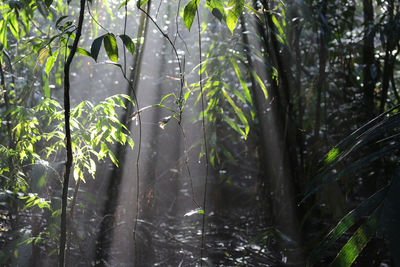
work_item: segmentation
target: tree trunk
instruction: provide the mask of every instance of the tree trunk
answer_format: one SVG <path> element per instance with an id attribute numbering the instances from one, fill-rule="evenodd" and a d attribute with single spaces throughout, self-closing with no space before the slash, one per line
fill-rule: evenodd
<path id="1" fill-rule="evenodd" d="M 374 63 L 374 37 L 373 26 L 374 22 L 373 5 L 372 0 L 363 0 L 364 22 L 364 33 L 363 56 L 363 62 L 364 66 L 363 73 L 363 80 L 364 102 L 365 119 L 368 120 L 372 118 L 374 114 L 374 100 L 375 78 L 377 78 L 372 76 L 377 73 L 377 67 Z"/>
<path id="2" fill-rule="evenodd" d="M 66 146 L 66 157 L 67 155 L 62 191 L 61 225 L 60 228 L 61 233 L 60 235 L 59 262 L 59 267 L 64 267 L 67 256 L 65 252 L 65 248 L 68 236 L 67 215 L 68 190 L 69 184 L 69 178 L 72 165 L 73 162 L 72 145 L 70 123 L 70 82 L 69 77 L 70 67 L 75 54 L 77 50 L 79 41 L 81 36 L 86 0 L 80 0 L 80 8 L 79 19 L 75 37 L 70 53 L 64 66 L 64 114 L 65 124 Z"/>
<path id="3" fill-rule="evenodd" d="M 392 51 L 394 50 L 396 43 L 394 32 L 397 29 L 391 28 L 394 27 L 393 15 L 394 16 L 394 0 L 388 0 L 388 20 L 387 25 L 390 25 L 387 30 L 386 40 L 385 45 L 386 45 L 384 63 L 384 67 L 382 81 L 382 87 L 380 105 L 379 109 L 379 113 L 383 113 L 385 109 L 385 104 L 386 104 L 389 85 L 390 80 L 393 73 L 394 64 L 395 60 L 394 56 L 392 55 Z"/>
<path id="4" fill-rule="evenodd" d="M 114 220 L 119 198 L 120 187 L 123 176 L 123 169 L 116 166 L 114 166 L 108 179 L 107 196 L 103 213 L 103 218 L 100 225 L 96 248 L 96 266 L 107 266 L 108 256 L 108 251 L 111 245 L 112 241 Z M 127 93 L 132 99 L 134 95 L 137 95 L 137 86 L 140 76 L 140 69 L 146 40 L 146 36 L 148 25 L 148 21 L 146 14 L 142 13 L 141 15 L 138 32 L 138 39 L 143 37 L 145 42 L 141 45 L 136 47 L 136 53 L 132 64 L 133 70 L 130 74 L 129 79 L 130 84 L 127 89 Z M 129 119 L 133 112 L 133 107 L 125 99 L 125 105 L 127 106 L 127 110 L 122 115 L 120 121 L 130 130 L 132 120 Z M 126 157 L 126 147 L 120 144 L 117 144 L 115 154 L 121 168 L 125 165 Z M 151 1 L 149 1 L 147 5 L 147 10 L 150 10 Z"/>

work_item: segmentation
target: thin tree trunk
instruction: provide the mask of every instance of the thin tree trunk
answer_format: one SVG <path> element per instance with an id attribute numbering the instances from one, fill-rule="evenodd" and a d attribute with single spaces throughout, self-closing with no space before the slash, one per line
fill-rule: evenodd
<path id="1" fill-rule="evenodd" d="M 297 87 L 297 126 L 296 133 L 299 161 L 296 172 L 298 173 L 298 178 L 296 187 L 301 190 L 304 190 L 301 188 L 305 181 L 303 181 L 304 177 L 304 163 L 305 141 L 303 135 L 303 119 L 305 110 L 303 104 L 303 91 L 301 82 L 302 68 L 300 45 L 300 35 L 302 30 L 299 24 L 298 19 L 295 22 L 295 35 L 293 44 L 295 52 L 296 71 L 295 76 L 295 84 Z"/>
<path id="2" fill-rule="evenodd" d="M 370 74 L 373 73 L 375 65 L 374 64 L 374 35 L 372 27 L 374 22 L 373 5 L 372 0 L 363 0 L 364 22 L 364 33 L 363 56 L 363 62 L 364 66 L 363 73 L 363 78 L 364 104 L 365 118 L 368 120 L 372 118 L 374 113 L 374 92 L 375 84 L 374 77 Z"/>
<path id="3" fill-rule="evenodd" d="M 276 36 L 277 30 L 272 20 L 272 12 L 264 12 L 264 16 L 266 20 L 269 32 L 272 52 L 270 56 L 275 58 L 275 60 L 278 72 L 279 86 L 279 100 L 281 107 L 281 111 L 276 121 L 277 126 L 280 130 L 282 135 L 280 147 L 285 151 L 284 155 L 284 161 L 288 160 L 288 165 L 290 176 L 292 180 L 291 183 L 295 183 L 298 179 L 296 171 L 297 167 L 296 144 L 296 127 L 295 122 L 293 119 L 293 111 L 292 104 L 290 100 L 291 86 L 290 82 L 293 78 L 290 67 L 290 62 L 287 62 L 289 58 L 285 46 L 281 47 Z M 263 0 L 262 3 L 265 9 L 272 10 L 273 6 L 268 6 L 267 0 Z"/>
<path id="4" fill-rule="evenodd" d="M 3 93 L 6 109 L 8 111 L 10 110 L 11 106 L 8 93 L 5 82 L 5 78 L 2 64 L 0 64 L 0 72 L 1 82 L 1 86 Z M 7 131 L 9 142 L 9 146 L 12 150 L 13 149 L 15 148 L 12 133 L 12 128 L 13 128 L 10 114 L 8 113 L 7 112 L 6 119 L 6 123 Z M 11 160 L 10 163 L 10 167 L 14 166 L 13 165 Z"/>
<path id="5" fill-rule="evenodd" d="M 393 72 L 394 64 L 394 58 L 392 55 L 392 51 L 395 45 L 395 41 L 392 34 L 394 29 L 388 31 L 386 38 L 386 48 L 384 62 L 384 67 L 382 81 L 382 85 L 381 98 L 379 110 L 379 113 L 383 113 L 385 108 L 385 104 L 386 104 L 389 85 L 390 80 Z M 394 0 L 388 0 L 388 25 L 393 25 L 394 7 Z"/>
<path id="6" fill-rule="evenodd" d="M 272 21 L 271 15 L 267 10 L 264 14 L 264 18 L 268 25 L 258 25 L 258 31 L 263 40 L 264 50 L 266 53 L 265 57 L 270 59 L 273 63 L 267 62 L 267 66 L 276 66 L 278 73 L 278 77 L 273 77 L 272 71 L 266 71 L 267 78 L 271 85 L 272 89 L 268 101 L 262 101 L 264 97 L 256 92 L 260 105 L 260 123 L 263 133 L 262 137 L 264 144 L 265 162 L 261 163 L 266 165 L 266 187 L 268 191 L 266 194 L 271 204 L 271 208 L 274 222 L 277 228 L 289 235 L 296 241 L 300 242 L 301 236 L 298 227 L 299 225 L 294 200 L 294 176 L 296 152 L 295 142 L 292 138 L 294 124 L 290 125 L 292 109 L 289 99 L 290 85 L 287 77 L 291 77 L 291 70 L 283 62 L 284 56 L 275 34 L 275 27 Z M 290 261 L 298 263 L 302 261 L 301 251 L 299 254 L 291 257 Z M 266 1 L 262 1 L 263 9 L 270 9 Z M 259 68 L 263 71 L 263 65 Z M 264 75 L 260 78 L 263 79 Z"/>
<path id="7" fill-rule="evenodd" d="M 319 39 L 319 73 L 317 85 L 317 98 L 315 116 L 315 120 L 314 135 L 315 141 L 318 140 L 320 130 L 321 120 L 321 101 L 322 93 L 325 89 L 326 77 L 326 73 L 325 68 L 326 70 L 327 55 L 326 28 L 323 22 L 321 20 Z M 327 2 L 328 1 L 324 0 L 322 4 L 322 8 L 320 16 L 325 17 L 326 13 L 327 6 Z"/>
<path id="8" fill-rule="evenodd" d="M 260 162 L 265 162 L 265 150 L 267 145 L 263 137 L 266 136 L 264 129 L 263 122 L 264 124 L 263 115 L 265 106 L 264 101 L 259 101 L 259 96 L 263 94 L 260 87 L 255 80 L 254 76 L 250 74 L 250 80 L 251 86 L 250 86 L 252 101 L 255 107 L 256 111 L 256 117 L 258 121 L 260 131 L 256 137 L 261 144 L 261 148 L 257 151 L 259 151 L 259 158 Z M 247 34 L 246 24 L 243 14 L 240 19 L 241 27 L 241 33 L 244 46 L 245 53 L 249 69 L 255 71 L 256 67 L 254 65 L 253 60 L 251 56 L 251 48 L 249 40 Z M 259 181 L 258 183 L 261 185 L 265 184 L 265 176 L 267 172 L 266 168 L 267 164 L 260 164 L 261 170 Z M 263 189 L 258 193 L 264 194 L 264 186 L 262 186 Z"/>
<path id="9" fill-rule="evenodd" d="M 67 208 L 68 194 L 69 178 L 73 160 L 72 145 L 70 123 L 70 81 L 69 77 L 70 71 L 70 67 L 74 56 L 76 52 L 81 35 L 84 16 L 84 13 L 86 0 L 80 0 L 80 8 L 79 19 L 76 33 L 75 37 L 70 53 L 64 66 L 64 114 L 65 122 L 66 144 L 66 151 L 67 157 L 62 192 L 61 226 L 60 227 L 61 234 L 60 237 L 59 260 L 59 267 L 65 267 L 65 259 L 67 256 L 65 252 L 65 247 L 67 240 L 67 235 L 68 231 L 67 224 Z"/>

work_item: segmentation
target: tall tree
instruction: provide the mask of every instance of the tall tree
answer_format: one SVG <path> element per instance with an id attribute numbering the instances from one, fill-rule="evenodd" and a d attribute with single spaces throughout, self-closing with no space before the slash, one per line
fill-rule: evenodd
<path id="1" fill-rule="evenodd" d="M 365 119 L 371 119 L 374 114 L 375 107 L 374 104 L 374 94 L 376 77 L 378 72 L 377 67 L 374 63 L 375 62 L 374 53 L 375 53 L 374 40 L 375 33 L 374 28 L 374 17 L 373 0 L 363 0 L 364 26 L 364 33 L 362 54 L 363 56 L 363 87 L 364 105 Z"/>

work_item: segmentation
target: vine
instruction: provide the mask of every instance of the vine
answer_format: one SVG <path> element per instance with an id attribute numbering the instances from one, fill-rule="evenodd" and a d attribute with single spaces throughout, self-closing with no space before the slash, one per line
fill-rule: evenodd
<path id="1" fill-rule="evenodd" d="M 203 264 L 203 257 L 205 250 L 205 234 L 206 212 L 207 189 L 208 181 L 208 177 L 209 161 L 207 145 L 206 134 L 205 116 L 204 97 L 203 93 L 202 74 L 202 60 L 201 29 L 200 18 L 198 8 L 196 8 L 198 31 L 199 55 L 199 82 L 201 98 L 202 125 L 203 137 L 204 142 L 205 158 L 206 171 L 204 183 L 203 200 L 202 228 L 202 239 L 201 244 L 200 263 L 201 267 Z"/>
<path id="2" fill-rule="evenodd" d="M 67 236 L 68 231 L 67 228 L 67 209 L 68 193 L 69 177 L 72 165 L 73 159 L 71 136 L 70 119 L 70 83 L 69 78 L 70 70 L 70 66 L 77 50 L 82 30 L 84 16 L 85 4 L 86 0 L 80 0 L 80 8 L 78 24 L 75 37 L 70 53 L 64 66 L 64 114 L 65 124 L 66 142 L 66 146 L 67 158 L 65 166 L 66 166 L 62 190 L 62 198 L 61 221 L 60 250 L 59 248 L 59 267 L 65 267 L 65 259 L 67 255 L 65 255 L 65 248 L 68 237 Z"/>

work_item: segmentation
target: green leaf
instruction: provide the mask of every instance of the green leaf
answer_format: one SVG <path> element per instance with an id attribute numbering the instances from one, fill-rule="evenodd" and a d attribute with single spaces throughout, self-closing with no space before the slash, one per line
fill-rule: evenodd
<path id="1" fill-rule="evenodd" d="M 245 97 L 248 102 L 248 104 L 252 105 L 252 101 L 251 97 L 250 92 L 245 82 L 242 77 L 241 72 L 238 65 L 237 64 L 234 60 L 235 59 L 230 59 L 231 62 L 234 68 L 236 75 L 238 78 L 241 85 L 242 86 Z"/>
<path id="2" fill-rule="evenodd" d="M 233 31 L 236 26 L 237 22 L 243 11 L 244 7 L 244 0 L 229 0 L 228 5 L 227 12 L 227 16 L 226 21 L 227 25 L 233 35 Z"/>
<path id="3" fill-rule="evenodd" d="M 96 172 L 96 164 L 93 159 L 89 158 L 89 165 L 90 163 L 89 168 L 89 173 L 91 173 L 94 179 L 95 176 L 94 175 Z"/>
<path id="4" fill-rule="evenodd" d="M 59 51 L 60 50 L 56 50 L 52 55 L 53 56 L 48 57 L 47 62 L 46 60 L 45 71 L 48 76 L 49 74 L 49 73 L 53 67 L 58 55 Z"/>
<path id="5" fill-rule="evenodd" d="M 85 56 L 89 56 L 92 57 L 91 53 L 88 51 L 82 48 L 80 48 L 78 47 L 76 51 L 78 53 Z"/>
<path id="6" fill-rule="evenodd" d="M 19 38 L 19 28 L 17 18 L 15 14 L 14 13 L 10 13 L 12 14 L 8 16 L 8 26 L 12 34 L 16 39 L 18 42 Z"/>
<path id="7" fill-rule="evenodd" d="M 204 210 L 199 208 L 192 210 L 184 214 L 184 216 L 191 216 L 195 214 L 204 214 Z"/>
<path id="8" fill-rule="evenodd" d="M 118 167 L 118 160 L 111 150 L 108 150 L 108 153 L 109 157 L 116 167 Z"/>
<path id="9" fill-rule="evenodd" d="M 102 35 L 94 40 L 91 46 L 91 48 L 90 53 L 92 58 L 97 62 L 98 55 L 101 47 L 101 45 L 105 36 L 106 35 Z"/>
<path id="10" fill-rule="evenodd" d="M 75 181 L 78 181 L 80 174 L 79 176 L 80 170 L 80 168 L 76 166 L 74 169 L 73 173 L 73 177 Z"/>
<path id="11" fill-rule="evenodd" d="M 313 266 L 322 257 L 324 252 L 330 247 L 348 230 L 353 226 L 360 220 L 365 217 L 370 215 L 382 202 L 385 198 L 388 191 L 388 187 L 386 187 L 379 191 L 369 198 L 363 202 L 357 207 L 342 218 L 339 222 L 329 233 L 317 247 L 311 252 L 309 257 L 307 260 L 307 266 Z"/>
<path id="12" fill-rule="evenodd" d="M 132 138 L 129 136 L 127 137 L 127 141 L 132 150 L 133 150 L 134 146 L 134 142 Z"/>
<path id="13" fill-rule="evenodd" d="M 120 9 L 124 6 L 127 5 L 130 0 L 127 0 L 123 1 L 120 5 L 118 9 Z"/>
<path id="14" fill-rule="evenodd" d="M 52 214 L 52 216 L 54 216 L 55 217 L 60 215 L 61 213 L 61 209 L 59 209 L 55 210 Z"/>
<path id="15" fill-rule="evenodd" d="M 262 91 L 264 95 L 266 100 L 268 99 L 268 93 L 267 89 L 265 85 L 261 79 L 255 71 L 251 71 L 252 76 L 256 79 L 257 83 L 259 84 Z"/>
<path id="16" fill-rule="evenodd" d="M 276 35 L 280 41 L 281 43 L 285 43 L 286 37 L 282 27 L 279 22 L 276 18 L 276 16 L 274 15 L 272 15 L 272 20 L 274 24 L 278 30 L 279 32 L 279 36 L 277 33 Z"/>
<path id="17" fill-rule="evenodd" d="M 234 102 L 224 88 L 222 88 L 222 90 L 223 94 L 235 111 L 235 112 L 245 127 L 245 134 L 242 136 L 246 139 L 249 132 L 249 125 L 247 120 L 243 112 Z"/>
<path id="18" fill-rule="evenodd" d="M 211 13 L 220 21 L 225 20 L 226 18 L 226 16 L 222 1 L 223 0 L 207 0 L 207 5 Z"/>
<path id="19" fill-rule="evenodd" d="M 327 165 L 329 163 L 336 159 L 339 153 L 339 149 L 337 148 L 333 148 L 333 150 L 332 148 L 326 157 L 325 160 L 324 160 Z"/>
<path id="20" fill-rule="evenodd" d="M 99 159 L 103 159 L 107 154 L 109 150 L 107 146 L 103 141 L 101 144 L 101 146 L 98 156 Z"/>
<path id="21" fill-rule="evenodd" d="M 358 160 L 351 163 L 342 170 L 338 172 L 334 173 L 330 175 L 326 172 L 322 173 L 315 178 L 309 183 L 308 188 L 308 192 L 301 202 L 303 202 L 309 197 L 315 193 L 328 184 L 344 176 L 351 174 L 364 167 L 369 165 L 373 162 L 380 159 L 385 155 L 392 152 L 400 149 L 400 144 L 394 143 L 395 144 L 385 146 L 381 149 L 375 152 L 370 153 Z"/>
<path id="22" fill-rule="evenodd" d="M 131 38 L 127 35 L 121 34 L 123 35 L 119 35 L 120 39 L 122 40 L 124 45 L 132 55 L 133 55 L 135 51 L 135 47 L 133 42 Z"/>
<path id="23" fill-rule="evenodd" d="M 7 18 L 5 14 L 2 21 L 1 19 L 0 22 L 0 41 L 1 45 L 5 48 L 7 48 Z"/>
<path id="24" fill-rule="evenodd" d="M 141 7 L 149 1 L 150 0 L 138 0 L 137 2 L 137 6 L 140 7 Z"/>
<path id="25" fill-rule="evenodd" d="M 109 33 L 105 35 L 104 40 L 104 46 L 107 54 L 110 60 L 114 62 L 118 62 L 118 48 L 116 39 L 114 34 L 110 33 Z"/>
<path id="26" fill-rule="evenodd" d="M 245 136 L 245 132 L 239 127 L 238 126 L 232 119 L 223 114 L 222 119 L 232 127 L 230 128 L 232 128 L 240 134 L 240 135 Z"/>
<path id="27" fill-rule="evenodd" d="M 194 18 L 196 14 L 196 13 L 200 0 L 192 0 L 185 6 L 184 11 L 184 23 L 188 30 L 190 31 L 191 27 L 193 23 Z"/>
<path id="28" fill-rule="evenodd" d="M 378 217 L 375 213 L 375 215 L 370 217 L 367 221 L 360 226 L 350 239 L 340 251 L 334 260 L 329 266 L 336 266 L 340 267 L 351 266 L 354 261 L 369 241 L 375 234 L 377 229 L 378 223 Z"/>
<path id="29" fill-rule="evenodd" d="M 162 104 L 168 97 L 173 96 L 175 96 L 173 95 L 175 94 L 171 93 L 166 95 L 161 99 L 160 104 Z"/>
<path id="30" fill-rule="evenodd" d="M 249 11 L 253 13 L 264 25 L 265 23 L 264 17 L 263 13 L 260 12 L 253 8 L 250 4 L 252 2 L 248 2 L 250 3 L 244 5 L 248 10 L 249 8 Z"/>

